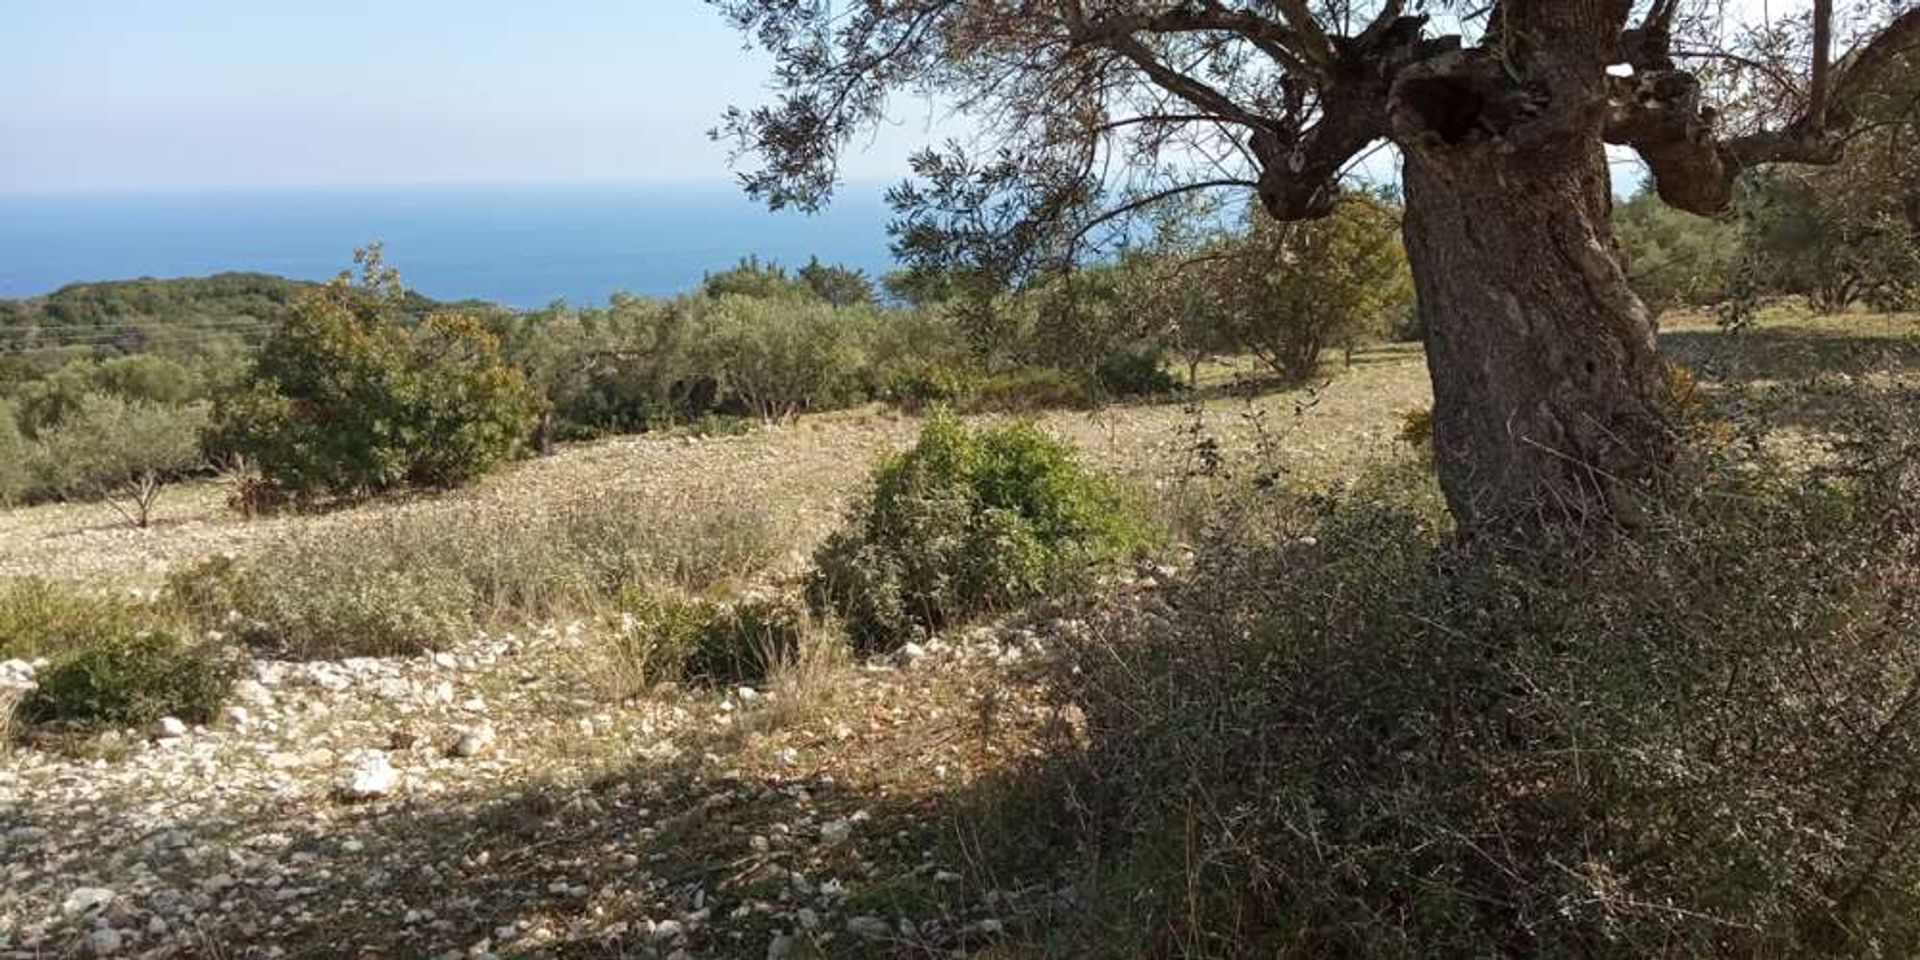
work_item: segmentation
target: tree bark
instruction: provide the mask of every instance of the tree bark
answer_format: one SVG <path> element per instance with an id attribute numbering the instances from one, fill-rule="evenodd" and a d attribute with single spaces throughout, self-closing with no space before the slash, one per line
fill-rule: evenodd
<path id="1" fill-rule="evenodd" d="M 1665 378 L 1650 314 L 1629 288 L 1611 235 L 1609 179 L 1599 138 L 1574 136 L 1515 150 L 1482 142 L 1425 144 L 1407 151 L 1405 236 L 1425 337 L 1434 396 L 1434 443 L 1437 472 L 1450 508 L 1464 530 L 1634 522 L 1631 488 L 1656 478 L 1672 458 L 1673 440 L 1665 418 Z"/>

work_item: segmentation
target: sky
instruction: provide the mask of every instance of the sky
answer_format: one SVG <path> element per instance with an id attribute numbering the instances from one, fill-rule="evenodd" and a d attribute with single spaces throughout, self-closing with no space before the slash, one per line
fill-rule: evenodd
<path id="1" fill-rule="evenodd" d="M 399 3 L 358 0 L 0 0 L 0 194 L 184 190 L 287 186 L 614 182 L 730 182 L 725 146 L 706 137 L 727 105 L 764 101 L 767 60 L 743 49 L 742 38 L 703 0 L 405 0 Z M 895 105 L 895 119 L 847 157 L 842 173 L 848 180 L 898 180 L 912 149 L 938 136 L 938 116 L 922 105 Z"/>
<path id="2" fill-rule="evenodd" d="M 763 103 L 768 65 L 704 0 L 327 0 L 0 0 L 0 195 L 172 191 L 272 187 L 527 183 L 730 183 L 726 146 L 706 136 L 727 105 Z M 895 102 L 892 120 L 846 155 L 841 172 L 847 181 L 897 181 L 913 148 L 942 138 L 960 124 L 921 102 Z M 1795 0 L 1728 0 L 1739 11 L 1798 6 Z M 1374 176 L 1392 176 L 1390 159 L 1376 158 Z"/>

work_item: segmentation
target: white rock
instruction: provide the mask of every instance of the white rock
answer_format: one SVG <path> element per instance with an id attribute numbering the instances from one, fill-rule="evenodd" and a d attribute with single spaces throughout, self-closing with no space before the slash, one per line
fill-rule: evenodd
<path id="1" fill-rule="evenodd" d="M 924 658 L 927 654 L 926 648 L 915 642 L 907 642 L 898 651 L 896 655 L 898 662 L 904 665 L 910 665 Z"/>
<path id="2" fill-rule="evenodd" d="M 99 887 L 79 887 L 70 892 L 62 903 L 62 910 L 65 915 L 71 916 L 95 911 L 103 908 L 115 900 L 116 894 L 112 889 Z"/>
<path id="3" fill-rule="evenodd" d="M 223 722 L 234 728 L 243 728 L 251 723 L 251 715 L 245 707 L 237 705 L 230 705 L 223 708 L 221 714 Z"/>
<path id="4" fill-rule="evenodd" d="M 864 939 L 885 939 L 891 937 L 893 932 L 891 927 L 885 920 L 870 916 L 858 916 L 847 919 L 846 932 Z"/>
<path id="5" fill-rule="evenodd" d="M 258 680 L 244 679 L 235 684 L 233 691 L 235 698 L 254 707 L 264 708 L 273 705 L 275 699 L 271 690 Z"/>
<path id="6" fill-rule="evenodd" d="M 834 820 L 822 825 L 820 832 L 820 838 L 823 843 L 830 845 L 836 845 L 844 842 L 850 838 L 852 831 L 852 824 L 846 820 Z"/>
<path id="7" fill-rule="evenodd" d="M 755 688 L 748 686 L 742 686 L 737 689 L 736 694 L 739 700 L 744 704 L 749 704 L 757 702 L 762 695 Z"/>
<path id="8" fill-rule="evenodd" d="M 778 934 L 769 942 L 766 954 L 767 960 L 784 960 L 792 955 L 794 948 L 794 941 L 790 936 L 783 934 Z"/>
<path id="9" fill-rule="evenodd" d="M 685 936 L 685 927 L 679 921 L 670 919 L 657 922 L 653 925 L 650 935 L 653 940 L 658 941 L 676 940 Z"/>
<path id="10" fill-rule="evenodd" d="M 341 793 L 348 799 L 359 800 L 377 798 L 390 792 L 398 782 L 398 772 L 393 768 L 384 752 L 371 750 L 363 753 L 340 782 Z"/>
<path id="11" fill-rule="evenodd" d="M 156 739 L 173 739 L 185 736 L 188 731 L 186 724 L 178 718 L 169 716 L 161 718 L 154 723 L 151 732 Z"/>
<path id="12" fill-rule="evenodd" d="M 492 750 L 497 738 L 491 725 L 481 725 L 462 730 L 459 735 L 453 748 L 453 755 L 464 758 L 474 758 Z"/>

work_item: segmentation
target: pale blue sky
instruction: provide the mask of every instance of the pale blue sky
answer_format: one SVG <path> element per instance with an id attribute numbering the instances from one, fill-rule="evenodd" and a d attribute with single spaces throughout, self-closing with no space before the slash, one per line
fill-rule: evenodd
<path id="1" fill-rule="evenodd" d="M 730 181 L 723 147 L 705 136 L 727 104 L 760 102 L 767 64 L 702 0 L 410 0 L 382 3 L 359 0 L 0 0 L 0 193 L 428 183 Z M 911 148 L 932 138 L 924 105 L 901 104 L 895 123 L 846 160 L 848 179 L 898 179 Z"/>

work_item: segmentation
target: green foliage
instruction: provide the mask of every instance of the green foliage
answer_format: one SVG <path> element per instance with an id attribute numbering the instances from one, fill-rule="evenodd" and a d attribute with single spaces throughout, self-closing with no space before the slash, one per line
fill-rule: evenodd
<path id="1" fill-rule="evenodd" d="M 1075 579 L 1140 549 L 1149 539 L 1132 506 L 1114 485 L 1080 467 L 1069 446 L 1024 423 L 976 432 L 942 411 L 930 418 L 914 448 L 879 465 L 871 494 L 816 553 L 810 591 L 817 604 L 837 611 L 858 643 L 871 649 L 903 643 L 917 629 L 932 629 L 989 610 L 1004 608 L 1071 587 Z"/>
<path id="2" fill-rule="evenodd" d="M 206 404 L 168 405 L 144 401 L 128 401 L 114 395 L 88 394 L 62 417 L 56 426 L 42 430 L 35 446 L 34 463 L 37 483 L 42 490 L 58 496 L 81 499 L 120 496 L 135 487 L 189 471 L 203 464 L 200 440 L 210 418 Z"/>
<path id="3" fill-rule="evenodd" d="M 1650 191 L 1644 191 L 1615 208 L 1613 224 L 1629 280 L 1636 294 L 1655 311 L 1681 306 L 1702 306 L 1720 303 L 1732 295 L 1732 282 L 1742 265 L 1743 237 L 1736 224 L 1701 217 L 1671 208 Z"/>
<path id="4" fill-rule="evenodd" d="M 781 420 L 804 410 L 842 405 L 862 395 L 865 336 L 876 318 L 863 308 L 837 308 L 817 300 L 771 300 L 729 295 L 717 298 L 699 316 L 696 352 L 699 368 L 717 380 L 721 390 L 763 420 Z"/>
<path id="5" fill-rule="evenodd" d="M 1084 709 L 1089 748 L 1071 789 L 1090 819 L 1063 842 L 1085 852 L 1090 874 L 1075 879 L 1099 907 L 1076 954 L 1320 957 L 1907 957 L 1920 949 L 1920 844 L 1909 823 L 1920 782 L 1920 717 L 1910 709 L 1920 665 L 1920 608 L 1915 605 L 1920 447 L 1881 435 L 1870 458 L 1811 475 L 1761 457 L 1713 455 L 1679 501 L 1649 506 L 1645 527 L 1612 543 L 1462 543 L 1454 539 L 1426 470 L 1409 464 L 1327 497 L 1260 497 L 1220 520 L 1190 579 L 1167 598 L 1178 620 L 1140 616 L 1083 648 L 1061 677 L 1062 697 Z"/>
<path id="6" fill-rule="evenodd" d="M 1384 199 L 1364 194 L 1342 198 L 1332 215 L 1318 221 L 1277 223 L 1256 208 L 1248 231 L 1221 244 L 1191 280 L 1208 286 L 1214 297 L 1207 322 L 1228 340 L 1259 358 L 1277 374 L 1296 381 L 1315 374 L 1323 350 L 1376 337 L 1387 332 L 1387 323 L 1412 297 L 1411 274 L 1400 238 L 1400 208 Z"/>
<path id="7" fill-rule="evenodd" d="M 49 664 L 36 675 L 39 687 L 21 706 L 27 720 L 120 724 L 139 724 L 167 715 L 202 721 L 211 719 L 235 677 L 236 662 L 216 645 L 187 643 L 171 631 L 173 625 L 163 610 L 38 579 L 0 582 L 0 658 L 48 658 Z"/>
<path id="8" fill-rule="evenodd" d="M 68 721 L 93 724 L 140 725 L 171 715 L 190 722 L 211 722 L 238 675 L 237 661 L 209 645 L 194 645 L 165 632 L 113 633 L 92 638 L 85 646 L 61 651 L 36 678 L 39 686 L 21 705 L 26 718 L 33 722 Z"/>
<path id="9" fill-rule="evenodd" d="M 816 257 L 798 271 L 798 278 L 813 296 L 833 306 L 841 307 L 873 304 L 875 298 L 873 285 L 864 272 L 835 265 L 824 264 Z"/>
<path id="10" fill-rule="evenodd" d="M 976 378 L 964 394 L 964 410 L 976 413 L 1029 413 L 1052 409 L 1072 409 L 1088 407 L 1095 401 L 1089 382 L 1066 371 L 1043 367 L 1020 367 Z"/>
<path id="11" fill-rule="evenodd" d="M 17 503 L 28 494 L 33 482 L 29 463 L 30 445 L 19 429 L 13 404 L 0 399 L 0 506 L 10 506 Z"/>
<path id="12" fill-rule="evenodd" d="M 448 487 L 472 480 L 515 451 L 530 430 L 535 402 L 521 373 L 503 362 L 497 339 L 471 317 L 437 313 L 411 329 L 398 322 L 404 298 L 395 275 L 381 267 L 377 249 L 363 257 L 363 282 L 354 285 L 347 274 L 301 298 L 257 358 L 248 389 L 222 401 L 214 446 L 221 452 L 243 454 L 259 468 L 266 480 L 288 494 L 357 496 L 408 486 Z"/>
<path id="13" fill-rule="evenodd" d="M 138 611 L 130 604 L 37 578 L 0 580 L 0 659 L 30 659 L 88 645 L 99 637 L 134 633 L 142 621 Z"/>

